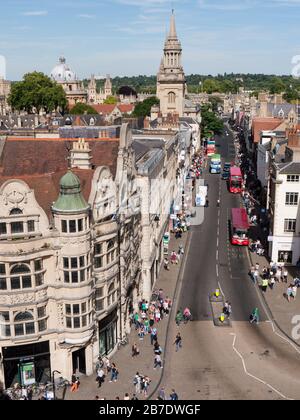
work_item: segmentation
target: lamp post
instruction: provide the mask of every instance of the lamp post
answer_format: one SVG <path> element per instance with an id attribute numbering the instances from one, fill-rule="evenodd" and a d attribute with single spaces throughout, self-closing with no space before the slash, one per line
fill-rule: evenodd
<path id="1" fill-rule="evenodd" d="M 61 372 L 60 372 L 56 370 L 55 369 L 52 373 L 52 378 L 53 392 L 53 396 L 54 400 L 56 400 L 55 385 L 54 379 L 55 375 L 55 373 L 57 373 L 61 375 Z"/>

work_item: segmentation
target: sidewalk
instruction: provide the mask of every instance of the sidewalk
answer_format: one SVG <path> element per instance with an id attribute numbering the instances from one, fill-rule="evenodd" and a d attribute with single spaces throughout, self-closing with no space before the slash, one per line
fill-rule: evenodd
<path id="1" fill-rule="evenodd" d="M 292 337 L 292 329 L 296 326 L 292 324 L 292 318 L 296 315 L 300 315 L 300 290 L 294 300 L 288 301 L 285 296 L 286 291 L 295 276 L 299 276 L 300 273 L 298 268 L 293 266 L 285 266 L 289 274 L 287 283 L 280 282 L 276 282 L 272 290 L 268 287 L 266 294 L 259 287 L 260 293 L 270 313 L 271 318 L 279 329 L 287 336 L 294 341 Z M 269 262 L 267 258 L 259 256 L 253 253 L 249 252 L 250 261 L 252 266 L 259 262 L 261 272 L 264 266 L 269 267 Z M 300 346 L 300 342 L 294 342 Z"/>
<path id="2" fill-rule="evenodd" d="M 146 335 L 142 342 L 139 338 L 133 325 L 129 338 L 129 344 L 119 349 L 109 361 L 115 363 L 119 371 L 118 382 L 109 383 L 110 376 L 106 376 L 105 382 L 100 389 L 96 380 L 96 374 L 89 377 L 81 377 L 79 390 L 75 393 L 71 393 L 68 388 L 65 398 L 67 400 L 94 400 L 96 395 L 101 399 L 105 397 L 108 400 L 114 400 L 117 396 L 123 401 L 125 393 L 129 393 L 130 399 L 135 391 L 133 383 L 133 379 L 137 371 L 143 375 L 147 375 L 151 380 L 148 395 L 152 394 L 160 380 L 163 370 L 162 368 L 153 369 L 154 355 L 153 347 L 150 342 L 150 335 Z M 165 295 L 173 300 L 181 267 L 186 256 L 182 256 L 178 265 L 172 265 L 171 263 L 169 272 L 162 267 L 159 276 L 158 280 L 155 285 L 155 289 L 163 289 Z M 159 324 L 155 324 L 158 331 L 158 342 L 163 349 L 162 360 L 164 359 L 164 353 L 166 345 L 166 337 L 169 321 L 173 322 L 176 316 L 173 309 L 168 316 L 161 320 Z M 177 253 L 180 243 L 185 250 L 189 232 L 183 234 L 181 239 L 176 239 L 172 233 L 169 247 L 169 255 L 174 249 Z M 131 353 L 131 348 L 135 342 L 140 350 L 139 356 L 132 358 Z M 142 400 L 148 398 L 139 393 L 138 399 Z M 166 395 L 171 394 L 171 389 L 166 389 Z M 58 393 L 58 398 L 61 398 L 61 393 Z"/>

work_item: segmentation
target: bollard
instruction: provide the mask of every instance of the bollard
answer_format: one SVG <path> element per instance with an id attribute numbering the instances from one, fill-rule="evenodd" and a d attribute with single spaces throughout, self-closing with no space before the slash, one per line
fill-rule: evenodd
<path id="1" fill-rule="evenodd" d="M 219 318 L 219 319 L 222 324 L 225 320 L 225 316 L 224 313 L 222 313 Z"/>

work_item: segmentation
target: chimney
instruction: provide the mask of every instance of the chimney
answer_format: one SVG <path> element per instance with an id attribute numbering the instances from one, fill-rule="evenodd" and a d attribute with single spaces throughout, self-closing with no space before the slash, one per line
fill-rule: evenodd
<path id="1" fill-rule="evenodd" d="M 291 129 L 289 130 L 288 131 L 288 144 L 286 148 L 286 159 L 287 161 L 300 162 L 300 133 L 295 129 Z"/>
<path id="2" fill-rule="evenodd" d="M 150 127 L 150 119 L 149 117 L 145 117 L 144 122 L 144 129 L 149 129 Z"/>
<path id="3" fill-rule="evenodd" d="M 91 154 L 91 150 L 88 143 L 84 141 L 86 140 L 82 138 L 78 140 L 78 141 L 73 143 L 73 147 L 70 153 L 71 153 L 71 168 L 87 169 L 91 169 L 92 167 L 91 161 L 92 157 Z"/>

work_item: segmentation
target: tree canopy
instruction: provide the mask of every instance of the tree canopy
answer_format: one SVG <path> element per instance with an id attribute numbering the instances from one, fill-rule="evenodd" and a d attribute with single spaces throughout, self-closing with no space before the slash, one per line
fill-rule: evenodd
<path id="1" fill-rule="evenodd" d="M 88 105 L 84 103 L 80 103 L 78 102 L 72 109 L 70 112 L 70 114 L 75 115 L 80 115 L 89 114 L 87 115 L 97 114 L 96 110 L 91 106 Z"/>
<path id="2" fill-rule="evenodd" d="M 44 74 L 40 72 L 33 72 L 25 74 L 22 81 L 12 84 L 11 91 L 8 101 L 12 108 L 12 109 L 20 111 L 26 110 L 29 113 L 40 112 L 41 109 L 44 109 L 46 113 L 52 112 L 58 108 L 63 112 L 67 109 L 67 101 L 65 93 L 62 86 L 59 85 Z"/>
<path id="3" fill-rule="evenodd" d="M 117 99 L 113 96 L 109 96 L 104 102 L 104 104 L 117 104 Z"/>
<path id="4" fill-rule="evenodd" d="M 223 131 L 224 125 L 222 120 L 216 116 L 214 112 L 211 110 L 211 106 L 212 105 L 208 104 L 202 106 L 201 111 L 202 121 L 201 125 L 202 129 L 202 136 L 205 137 L 209 137 L 211 132 L 215 134 L 219 134 Z"/>
<path id="5" fill-rule="evenodd" d="M 133 114 L 134 117 L 143 117 L 150 116 L 151 114 L 151 107 L 154 105 L 159 105 L 160 102 L 159 99 L 154 96 L 144 100 L 143 102 L 137 104 L 135 107 Z"/>

